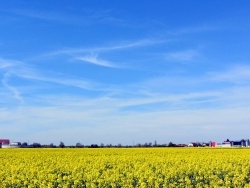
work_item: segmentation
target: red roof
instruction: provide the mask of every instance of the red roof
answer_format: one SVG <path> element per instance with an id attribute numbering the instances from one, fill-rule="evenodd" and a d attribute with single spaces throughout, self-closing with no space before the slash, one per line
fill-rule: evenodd
<path id="1" fill-rule="evenodd" d="M 5 143 L 9 144 L 10 142 L 10 140 L 8 139 L 0 139 L 0 144 Z"/>

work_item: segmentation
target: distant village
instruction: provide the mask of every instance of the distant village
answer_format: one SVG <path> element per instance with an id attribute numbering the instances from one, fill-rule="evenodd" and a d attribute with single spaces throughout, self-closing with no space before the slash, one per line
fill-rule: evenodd
<path id="1" fill-rule="evenodd" d="M 11 142 L 10 139 L 0 139 L 0 148 L 65 148 L 63 147 L 72 148 L 85 148 L 83 147 L 90 148 L 99 148 L 120 147 L 127 147 L 125 148 L 132 147 L 250 147 L 250 143 L 249 139 L 243 139 L 235 141 L 230 140 L 228 139 L 222 143 L 218 143 L 213 141 L 207 142 L 191 142 L 188 144 L 175 144 L 171 142 L 168 144 L 158 144 L 155 140 L 154 144 L 150 143 L 130 145 L 124 145 L 120 144 L 114 145 L 110 144 L 106 145 L 102 144 L 99 145 L 95 144 L 88 145 L 84 145 L 80 143 L 76 143 L 75 145 L 71 145 L 67 146 L 62 142 L 59 143 L 59 145 L 55 145 L 52 143 L 48 145 L 43 145 L 39 143 L 28 144 L 27 142 L 22 142 L 24 143 L 18 142 Z"/>

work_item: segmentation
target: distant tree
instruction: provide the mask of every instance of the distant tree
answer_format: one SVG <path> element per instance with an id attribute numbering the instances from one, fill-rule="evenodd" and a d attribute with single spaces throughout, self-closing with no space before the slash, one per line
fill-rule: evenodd
<path id="1" fill-rule="evenodd" d="M 50 143 L 49 146 L 50 148 L 54 148 L 56 146 L 52 143 Z"/>
<path id="2" fill-rule="evenodd" d="M 106 147 L 113 147 L 112 144 L 107 144 Z"/>
<path id="3" fill-rule="evenodd" d="M 90 148 L 91 147 L 92 148 L 96 148 L 100 147 L 96 144 L 91 144 Z"/>
<path id="4" fill-rule="evenodd" d="M 176 145 L 174 143 L 170 142 L 169 141 L 168 147 L 175 147 Z"/>
<path id="5" fill-rule="evenodd" d="M 193 144 L 192 142 L 193 146 L 194 147 L 198 147 L 198 144 L 194 142 Z"/>
<path id="6" fill-rule="evenodd" d="M 79 143 L 76 143 L 76 147 L 81 148 L 83 147 L 83 144 Z"/>
<path id="7" fill-rule="evenodd" d="M 23 147 L 27 147 L 28 146 L 27 142 L 24 142 L 20 145 Z"/>
<path id="8" fill-rule="evenodd" d="M 41 147 L 41 144 L 39 143 L 33 143 L 33 145 L 32 143 L 33 147 L 37 148 Z"/>
<path id="9" fill-rule="evenodd" d="M 152 147 L 152 143 L 146 143 L 148 142 L 144 143 L 143 147 Z"/>
<path id="10" fill-rule="evenodd" d="M 104 147 L 106 146 L 102 143 L 101 142 L 100 147 L 104 148 L 102 147 Z"/>
<path id="11" fill-rule="evenodd" d="M 122 144 L 119 143 L 117 146 L 118 147 L 122 147 Z"/>
<path id="12" fill-rule="evenodd" d="M 59 145 L 60 148 L 64 148 L 65 146 L 65 144 L 61 141 Z"/>
<path id="13" fill-rule="evenodd" d="M 202 147 L 202 144 L 200 142 L 196 142 L 197 146 L 195 147 Z"/>
<path id="14" fill-rule="evenodd" d="M 157 141 L 155 139 L 154 146 L 157 146 Z"/>
<path id="15" fill-rule="evenodd" d="M 141 147 L 143 145 L 141 143 L 137 143 L 136 146 L 137 147 Z"/>

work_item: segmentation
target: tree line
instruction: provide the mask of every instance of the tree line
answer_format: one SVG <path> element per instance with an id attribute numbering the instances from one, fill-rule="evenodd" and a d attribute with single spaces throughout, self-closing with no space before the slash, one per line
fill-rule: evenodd
<path id="1" fill-rule="evenodd" d="M 175 144 L 172 142 L 167 143 L 169 144 L 157 144 L 156 140 L 154 143 L 148 142 L 147 144 L 147 142 L 143 144 L 139 143 L 131 145 L 125 145 L 119 144 L 115 145 L 111 144 L 106 144 L 106 145 L 102 143 L 100 145 L 96 144 L 85 145 L 79 142 L 74 145 L 65 145 L 64 142 L 61 141 L 58 145 L 56 145 L 52 143 L 47 145 L 43 145 L 39 143 L 36 142 L 30 145 L 25 142 L 21 144 L 20 143 L 20 147 L 25 148 L 131 148 L 150 147 L 184 147 L 188 145 L 182 144 Z"/>

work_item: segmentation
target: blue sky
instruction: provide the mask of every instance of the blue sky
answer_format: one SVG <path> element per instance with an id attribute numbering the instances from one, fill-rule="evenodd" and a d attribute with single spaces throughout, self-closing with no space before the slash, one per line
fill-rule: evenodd
<path id="1" fill-rule="evenodd" d="M 220 142 L 228 138 L 233 139 L 250 138 L 250 34 L 250 2 L 246 0 L 236 1 L 228 0 L 214 1 L 183 0 L 173 1 L 131 0 L 123 1 L 105 0 L 79 1 L 54 0 L 50 1 L 16 0 L 3 0 L 0 9 L 0 137 L 23 142 L 38 142 L 46 144 L 63 142 L 67 145 L 79 142 L 83 144 L 101 143 L 108 144 L 132 144 L 150 142 L 167 143 L 171 141 L 177 143 L 187 143 L 191 141 L 207 141 L 214 140 Z"/>

